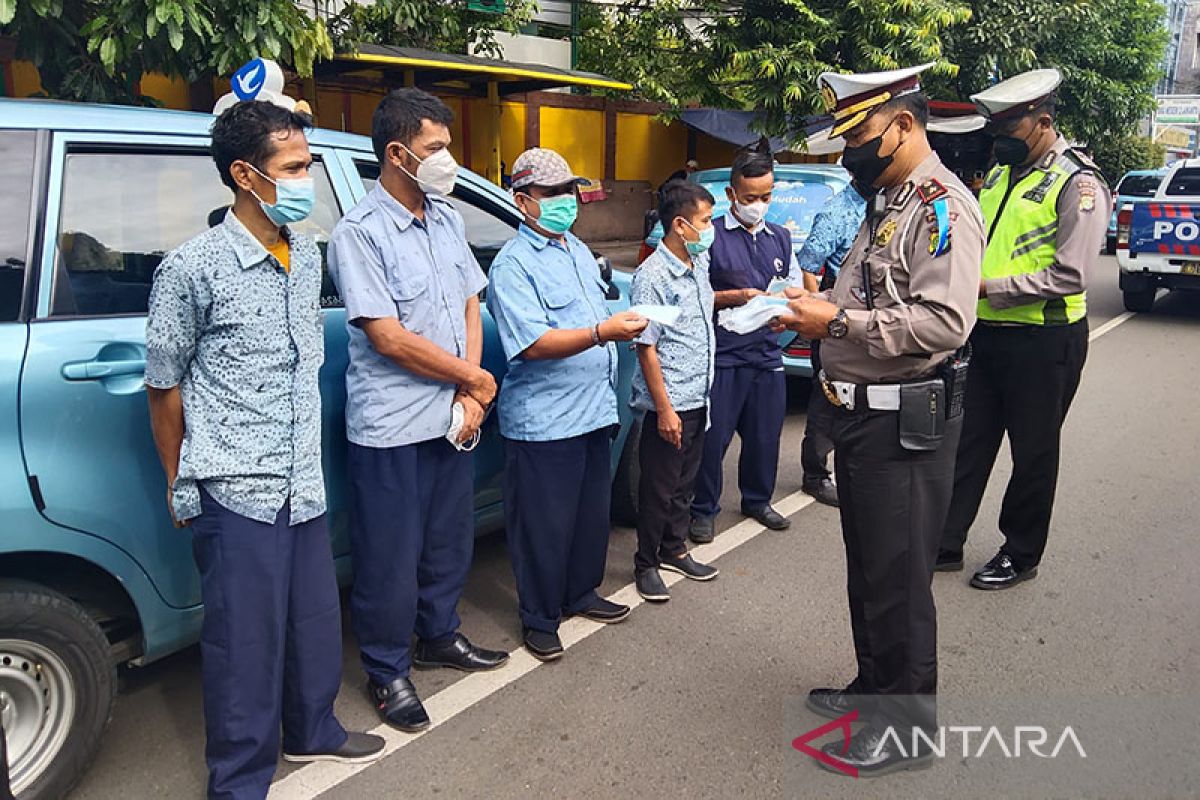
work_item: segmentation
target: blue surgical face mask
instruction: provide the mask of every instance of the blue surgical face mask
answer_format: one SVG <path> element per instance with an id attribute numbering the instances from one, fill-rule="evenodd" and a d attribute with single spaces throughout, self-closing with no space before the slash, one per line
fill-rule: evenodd
<path id="1" fill-rule="evenodd" d="M 558 235 L 565 234 L 573 225 L 577 218 L 578 210 L 578 204 L 574 193 L 537 200 L 540 210 L 540 215 L 536 220 L 537 224 L 546 231 Z"/>
<path id="2" fill-rule="evenodd" d="M 696 231 L 700 237 L 698 241 L 691 241 L 685 240 L 685 246 L 689 254 L 693 256 L 697 256 L 707 251 L 712 245 L 715 239 L 715 227 L 711 226 L 700 231 L 687 220 L 681 217 L 682 221 L 694 231 Z"/>
<path id="3" fill-rule="evenodd" d="M 299 222 L 307 218 L 312 212 L 315 202 L 315 186 L 312 177 L 289 179 L 273 179 L 251 164 L 253 170 L 276 187 L 276 203 L 268 204 L 252 191 L 267 217 L 278 227 Z"/>

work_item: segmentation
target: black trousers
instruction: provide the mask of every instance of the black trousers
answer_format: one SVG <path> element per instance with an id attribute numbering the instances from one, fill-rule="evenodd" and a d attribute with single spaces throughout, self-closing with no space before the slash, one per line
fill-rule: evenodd
<path id="1" fill-rule="evenodd" d="M 664 440 L 658 433 L 658 414 L 648 411 L 643 420 L 639 445 L 640 476 L 638 501 L 637 548 L 635 555 L 635 569 L 640 571 L 658 566 L 662 556 L 675 557 L 687 551 L 686 538 L 690 521 L 690 507 L 693 490 L 703 453 L 707 415 L 705 408 L 678 413 L 682 423 L 682 446 L 678 448 Z"/>
<path id="2" fill-rule="evenodd" d="M 936 613 L 931 585 L 940 536 L 952 490 L 955 454 L 962 428 L 962 417 L 948 421 L 944 439 L 937 451 L 913 452 L 900 447 L 898 413 L 873 411 L 850 412 L 836 409 L 831 430 L 837 453 L 835 464 L 847 565 L 848 595 L 858 674 L 850 689 L 857 694 L 871 696 L 873 714 L 889 725 L 936 727 L 937 652 Z"/>
<path id="3" fill-rule="evenodd" d="M 610 528 L 611 466 L 611 429 L 607 427 L 567 439 L 544 441 L 505 440 L 506 459 L 504 479 L 506 534 L 518 592 L 520 618 L 524 627 L 547 632 L 557 632 L 563 613 L 576 613 L 592 606 L 604 577 Z"/>
<path id="4" fill-rule="evenodd" d="M 834 448 L 831 432 L 834 416 L 838 411 L 828 401 L 815 374 L 814 374 L 807 411 L 806 425 L 801 446 L 801 462 L 804 485 L 818 483 L 830 477 L 828 459 Z"/>
<path id="5" fill-rule="evenodd" d="M 968 375 L 963 432 L 958 454 L 953 497 L 942 538 L 941 553 L 944 559 L 960 559 L 968 532 L 976 517 L 1004 434 L 1008 434 L 1014 468 L 1004 496 L 998 525 L 1006 540 L 1002 549 L 1021 570 L 1038 565 L 1045 550 L 1055 496 L 1059 465 L 1061 428 L 1077 390 L 1088 350 L 1088 325 L 1086 319 L 1068 326 L 1044 327 L 1037 326 L 1003 327 L 978 324 L 972 334 L 973 356 Z"/>

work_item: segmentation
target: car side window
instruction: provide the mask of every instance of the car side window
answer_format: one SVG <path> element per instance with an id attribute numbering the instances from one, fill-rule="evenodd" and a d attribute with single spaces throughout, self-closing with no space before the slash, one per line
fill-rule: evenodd
<path id="1" fill-rule="evenodd" d="M 1171 178 L 1166 190 L 1165 194 L 1171 196 L 1187 196 L 1200 194 L 1200 169 L 1194 168 L 1179 168 Z"/>
<path id="2" fill-rule="evenodd" d="M 0 322 L 10 322 L 19 318 L 26 272 L 30 213 L 33 193 L 35 133 L 31 131 L 2 130 L 0 134 L 0 192 Z"/>
<path id="3" fill-rule="evenodd" d="M 168 251 L 209 228 L 221 224 L 234 196 L 221 181 L 209 154 L 205 151 L 121 152 L 69 151 L 65 160 L 51 316 L 101 316 L 145 313 L 155 269 Z M 324 257 L 329 236 L 340 214 L 330 181 L 321 162 L 315 162 L 310 172 L 317 189 L 313 215 L 293 228 L 316 239 Z M 321 301 L 324 308 L 342 304 L 325 269 Z"/>
<path id="4" fill-rule="evenodd" d="M 463 218 L 469 246 L 484 272 L 488 272 L 493 261 L 504 244 L 516 236 L 519 220 L 516 213 L 506 213 L 490 199 L 478 195 L 469 188 L 459 185 L 448 199 Z M 355 160 L 356 167 L 367 191 L 373 190 L 378 180 L 380 172 L 378 163 Z"/>

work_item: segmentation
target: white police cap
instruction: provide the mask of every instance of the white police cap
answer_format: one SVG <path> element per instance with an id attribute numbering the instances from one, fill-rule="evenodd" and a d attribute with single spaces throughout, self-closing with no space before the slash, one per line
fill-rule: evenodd
<path id="1" fill-rule="evenodd" d="M 831 137 L 840 136 L 863 122 L 871 112 L 892 99 L 920 91 L 919 74 L 935 63 L 930 62 L 923 65 L 881 72 L 850 74 L 827 72 L 820 75 L 818 80 L 826 111 L 833 116 L 833 126 L 830 132 Z"/>
<path id="2" fill-rule="evenodd" d="M 1062 80 L 1061 74 L 1056 68 L 1031 70 L 1012 77 L 973 95 L 970 98 L 980 112 L 992 121 L 1000 121 L 1022 115 L 1034 109 L 1055 92 Z"/>

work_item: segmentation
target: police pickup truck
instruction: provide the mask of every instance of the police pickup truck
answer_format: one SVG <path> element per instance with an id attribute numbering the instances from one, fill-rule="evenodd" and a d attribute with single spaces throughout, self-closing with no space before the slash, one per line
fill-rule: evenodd
<path id="1" fill-rule="evenodd" d="M 1118 210 L 1117 258 L 1120 271 L 1119 280 L 1126 310 L 1144 312 L 1152 310 L 1158 288 L 1200 290 L 1200 159 L 1186 159 L 1172 165 L 1151 197 L 1126 203 Z"/>

